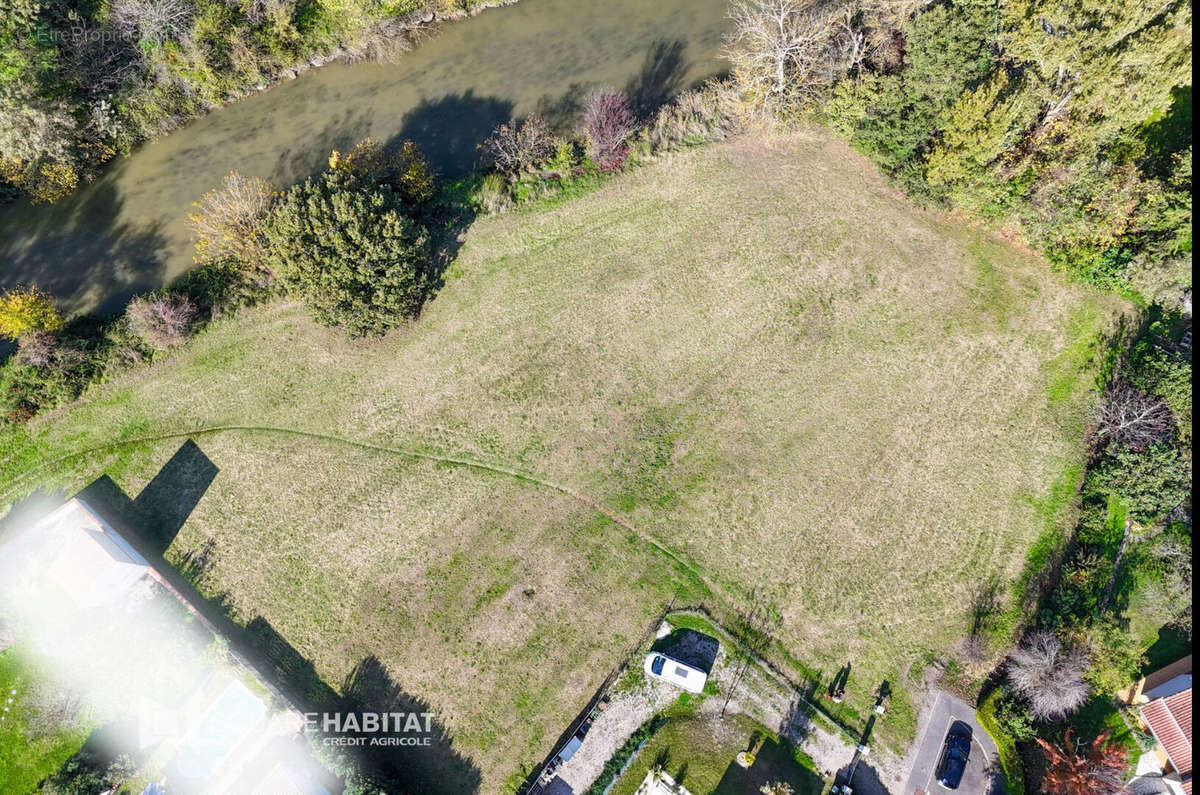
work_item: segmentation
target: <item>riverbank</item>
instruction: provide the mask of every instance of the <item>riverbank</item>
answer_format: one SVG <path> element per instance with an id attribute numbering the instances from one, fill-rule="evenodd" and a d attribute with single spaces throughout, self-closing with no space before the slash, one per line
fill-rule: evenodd
<path id="1" fill-rule="evenodd" d="M 0 212 L 0 288 L 30 283 L 54 295 L 65 314 L 118 312 L 131 296 L 161 287 L 194 267 L 187 216 L 192 204 L 233 170 L 283 188 L 323 169 L 333 148 L 346 151 L 361 139 L 413 140 L 442 176 L 452 178 L 472 170 L 480 155 L 477 145 L 501 123 L 536 111 L 563 124 L 573 124 L 580 97 L 591 85 L 612 85 L 640 97 L 670 97 L 725 70 L 718 54 L 726 22 L 726 0 L 675 0 L 657 5 L 628 0 L 600 4 L 570 0 L 525 0 L 444 27 L 394 63 L 338 62 L 305 71 L 201 117 L 168 136 L 152 140 L 110 166 L 92 183 L 48 207 L 21 201 Z"/>

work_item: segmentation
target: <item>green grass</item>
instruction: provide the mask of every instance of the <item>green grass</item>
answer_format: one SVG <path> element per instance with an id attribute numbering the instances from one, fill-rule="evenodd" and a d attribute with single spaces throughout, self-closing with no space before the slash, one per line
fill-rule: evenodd
<path id="1" fill-rule="evenodd" d="M 214 562 L 198 587 L 227 601 L 236 620 L 264 619 L 335 687 L 367 655 L 383 661 L 401 688 L 433 705 L 487 792 L 499 790 L 512 770 L 535 762 L 665 605 L 718 601 L 736 610 L 753 589 L 780 608 L 779 658 L 827 677 L 850 659 L 847 715 L 867 715 L 876 686 L 965 634 L 971 593 L 980 578 L 1016 581 L 1040 536 L 1059 529 L 1082 458 L 1082 418 L 1094 380 L 1096 340 L 1124 305 L 1064 281 L 1038 259 L 895 197 L 861 158 L 817 132 L 763 141 L 740 139 L 671 156 L 607 182 L 580 199 L 476 221 L 442 289 L 414 324 L 383 339 L 356 341 L 312 324 L 300 306 L 280 301 L 217 322 L 183 349 L 91 389 L 83 399 L 0 439 L 0 501 L 41 488 L 77 489 L 105 473 L 131 498 L 138 497 L 195 427 L 267 426 L 302 431 L 240 430 L 200 434 L 195 440 L 218 472 L 167 550 L 173 562 L 211 542 Z M 171 515 L 176 491 L 156 489 L 137 503 L 143 517 Z"/>
<path id="2" fill-rule="evenodd" d="M 28 719 L 39 682 L 37 672 L 12 650 L 0 654 L 0 702 L 13 698 L 0 724 L 0 791 L 17 795 L 36 791 L 40 782 L 59 768 L 82 747 L 90 731 L 90 727 L 82 725 L 62 727 L 50 733 L 31 730 Z"/>
<path id="3" fill-rule="evenodd" d="M 792 748 L 759 725 L 741 716 L 730 717 L 723 721 L 698 715 L 683 706 L 651 737 L 612 789 L 611 795 L 632 795 L 652 767 L 657 764 L 692 792 L 725 795 L 756 793 L 764 783 L 782 781 L 791 784 L 796 795 L 816 795 L 821 792 L 824 783 L 813 762 L 803 752 Z M 754 763 L 748 770 L 735 763 L 736 754 L 750 748 L 756 736 L 762 741 Z"/>

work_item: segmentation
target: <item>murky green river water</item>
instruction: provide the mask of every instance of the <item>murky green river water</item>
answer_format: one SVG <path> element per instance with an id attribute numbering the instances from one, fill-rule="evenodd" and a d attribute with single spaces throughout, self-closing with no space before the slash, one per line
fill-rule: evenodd
<path id="1" fill-rule="evenodd" d="M 345 149 L 364 137 L 414 139 L 441 173 L 454 176 L 472 168 L 478 157 L 476 146 L 499 122 L 540 109 L 550 117 L 563 113 L 591 85 L 611 85 L 628 90 L 637 103 L 652 103 L 721 71 L 718 53 L 728 0 L 523 0 L 515 6 L 488 10 L 470 20 L 449 24 L 391 63 L 336 64 L 315 69 L 214 112 L 112 164 L 98 180 L 52 206 L 12 205 L 0 213 L 0 286 L 33 283 L 59 297 L 66 312 L 118 310 L 130 295 L 160 286 L 193 266 L 186 216 L 192 202 L 232 170 L 259 176 L 283 187 L 323 167 L 332 148 Z"/>

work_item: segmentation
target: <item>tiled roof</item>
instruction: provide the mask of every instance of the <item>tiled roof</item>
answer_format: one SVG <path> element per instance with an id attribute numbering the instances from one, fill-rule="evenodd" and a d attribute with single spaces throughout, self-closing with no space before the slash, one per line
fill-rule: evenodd
<path id="1" fill-rule="evenodd" d="M 1191 688 L 1165 698 L 1157 699 L 1140 707 L 1141 714 L 1182 779 L 1184 791 L 1191 795 L 1192 749 L 1192 715 Z"/>

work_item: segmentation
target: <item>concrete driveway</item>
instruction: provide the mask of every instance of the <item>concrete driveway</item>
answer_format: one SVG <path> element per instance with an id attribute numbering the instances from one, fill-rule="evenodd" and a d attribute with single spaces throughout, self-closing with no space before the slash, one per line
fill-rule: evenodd
<path id="1" fill-rule="evenodd" d="M 913 795 L 917 793 L 948 793 L 934 780 L 934 773 L 947 732 L 954 721 L 962 721 L 972 728 L 972 748 L 965 774 L 957 792 L 967 795 L 1004 795 L 1006 791 L 1002 777 L 994 770 L 997 757 L 997 749 L 994 742 L 978 723 L 974 708 L 944 691 L 936 690 L 934 702 L 923 725 L 918 728 L 919 745 L 914 765 L 900 795 Z"/>

